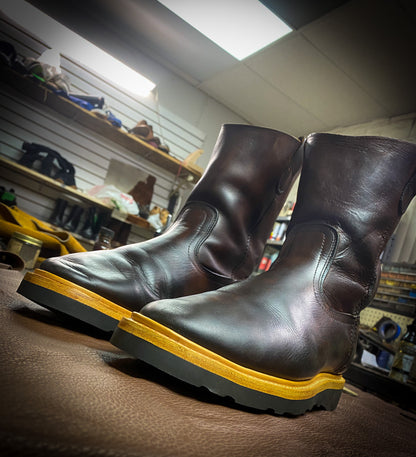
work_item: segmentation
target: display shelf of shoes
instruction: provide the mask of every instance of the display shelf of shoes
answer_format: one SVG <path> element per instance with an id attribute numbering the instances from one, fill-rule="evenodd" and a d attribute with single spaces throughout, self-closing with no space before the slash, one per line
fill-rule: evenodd
<path id="1" fill-rule="evenodd" d="M 113 207 L 106 204 L 102 201 L 86 194 L 77 189 L 68 186 L 56 180 L 24 166 L 16 162 L 1 156 L 0 157 L 0 165 L 3 169 L 7 169 L 20 175 L 25 176 L 41 184 L 58 191 L 63 194 L 73 197 L 80 201 L 111 210 Z"/>
<path id="2" fill-rule="evenodd" d="M 143 238 L 150 238 L 154 236 L 154 231 L 148 221 L 138 216 L 131 217 L 114 211 L 113 206 L 108 205 L 101 200 L 82 192 L 79 190 L 68 186 L 56 180 L 42 174 L 35 170 L 26 167 L 16 162 L 0 156 L 0 165 L 1 169 L 16 173 L 40 184 L 48 187 L 59 192 L 60 195 L 65 195 L 87 204 L 96 206 L 103 209 L 107 209 L 111 212 L 113 217 L 137 228 Z M 80 238 L 78 234 L 74 234 L 75 237 Z"/>
<path id="3" fill-rule="evenodd" d="M 65 98 L 56 94 L 42 83 L 34 80 L 33 78 L 20 74 L 4 65 L 1 65 L 0 80 L 35 100 L 49 107 L 68 118 L 69 118 L 138 155 L 161 167 L 170 173 L 184 177 L 190 175 L 197 181 L 201 176 L 201 172 L 156 148 L 150 145 L 136 136 L 126 132 L 114 126 L 109 122 L 96 116 L 96 115 Z"/>
<path id="4" fill-rule="evenodd" d="M 390 265 L 383 265 L 383 270 L 381 274 L 380 282 L 373 300 L 370 306 L 376 308 L 402 315 L 410 317 L 416 317 L 416 270 L 414 266 L 399 264 L 394 264 Z"/>

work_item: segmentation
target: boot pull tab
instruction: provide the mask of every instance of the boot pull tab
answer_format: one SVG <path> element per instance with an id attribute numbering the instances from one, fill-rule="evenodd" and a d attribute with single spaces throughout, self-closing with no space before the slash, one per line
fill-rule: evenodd
<path id="1" fill-rule="evenodd" d="M 404 189 L 401 196 L 399 204 L 400 215 L 403 215 L 406 210 L 411 202 L 416 193 L 416 174 L 414 174 L 410 180 L 409 180 Z"/>

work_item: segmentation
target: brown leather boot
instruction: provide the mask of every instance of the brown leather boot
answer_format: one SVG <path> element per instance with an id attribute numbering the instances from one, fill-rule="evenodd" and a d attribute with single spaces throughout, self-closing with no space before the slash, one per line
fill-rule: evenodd
<path id="1" fill-rule="evenodd" d="M 125 246 L 109 251 L 97 251 L 48 259 L 35 271 L 26 275 L 18 290 L 21 294 L 46 307 L 63 312 L 104 330 L 113 331 L 121 317 L 129 316 L 150 301 L 194 294 L 214 289 L 247 278 L 257 265 L 274 222 L 300 169 L 302 155 L 298 139 L 274 130 L 244 125 L 225 125 L 221 131 L 208 168 L 193 190 L 177 219 L 163 235 L 145 242 Z"/>
<path id="2" fill-rule="evenodd" d="M 278 413 L 301 414 L 317 405 L 330 410 L 336 408 L 344 383 L 342 376 L 352 359 L 356 346 L 360 311 L 371 302 L 377 286 L 380 272 L 380 255 L 416 191 L 416 145 L 398 140 L 375 137 L 350 137 L 327 134 L 312 134 L 307 138 L 304 148 L 304 157 L 297 202 L 284 246 L 278 259 L 268 272 L 233 285 L 195 296 L 150 303 L 130 318 L 122 319 L 110 342 L 142 360 L 174 376 L 194 385 L 205 386 L 214 393 L 234 398 L 237 403 L 264 410 L 270 409 Z"/>

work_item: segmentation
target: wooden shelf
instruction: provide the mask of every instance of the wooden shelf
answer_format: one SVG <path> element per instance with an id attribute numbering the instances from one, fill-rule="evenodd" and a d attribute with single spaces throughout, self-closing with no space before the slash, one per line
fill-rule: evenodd
<path id="1" fill-rule="evenodd" d="M 369 307 L 379 309 L 387 312 L 409 317 L 414 318 L 416 317 L 416 309 L 414 304 L 405 303 L 388 301 L 376 298 L 375 297 L 369 305 Z"/>
<path id="2" fill-rule="evenodd" d="M 3 170 L 10 170 L 35 181 L 41 184 L 58 191 L 62 194 L 79 200 L 88 204 L 97 206 L 101 208 L 106 209 L 111 212 L 111 216 L 128 224 L 139 228 L 141 232 L 141 236 L 145 238 L 150 238 L 154 236 L 154 228 L 150 225 L 148 221 L 138 216 L 128 215 L 124 215 L 123 218 L 114 209 L 114 207 L 106 204 L 102 201 L 78 190 L 67 186 L 55 180 L 36 171 L 21 165 L 0 155 L 0 168 Z M 79 235 L 74 233 L 73 235 L 79 238 Z"/>
<path id="3" fill-rule="evenodd" d="M 183 165 L 180 161 L 143 141 L 134 135 L 127 133 L 120 129 L 114 126 L 106 120 L 98 118 L 96 115 L 72 102 L 64 97 L 56 95 L 53 91 L 40 82 L 36 81 L 31 77 L 27 76 L 23 76 L 4 65 L 0 63 L 0 80 L 22 93 L 47 106 L 66 117 L 71 119 L 110 140 L 124 147 L 134 153 L 165 169 L 170 173 L 184 177 L 188 175 L 192 175 L 196 181 L 201 177 L 201 173 L 189 166 Z"/>
<path id="4" fill-rule="evenodd" d="M 414 306 L 415 304 L 403 301 L 394 300 L 394 296 L 390 299 L 383 298 L 377 297 L 377 293 L 375 297 L 373 300 L 378 302 L 385 303 L 393 305 L 410 305 Z"/>
<path id="5" fill-rule="evenodd" d="M 75 198 L 87 203 L 93 204 L 102 208 L 106 208 L 110 211 L 114 210 L 112 206 L 107 205 L 100 200 L 86 194 L 76 189 L 67 186 L 51 178 L 36 171 L 21 165 L 0 155 L 0 165 L 3 169 L 7 169 L 15 172 L 23 176 L 29 177 L 35 181 L 40 183 L 60 192 L 61 193 Z"/>
<path id="6" fill-rule="evenodd" d="M 413 281 L 409 281 L 409 286 L 399 285 L 395 285 L 387 284 L 384 282 L 385 278 L 381 278 L 379 285 L 379 287 L 391 289 L 401 289 L 410 291 L 412 290 L 416 290 L 416 289 L 412 288 L 412 285 L 416 283 Z M 400 281 L 396 280 L 396 282 L 405 282 L 401 280 Z"/>
<path id="7" fill-rule="evenodd" d="M 416 296 L 401 294 L 396 293 L 392 291 L 388 291 L 384 290 L 384 285 L 380 285 L 378 289 L 377 288 L 376 296 L 379 295 L 385 295 L 395 297 L 403 298 L 412 300 L 416 300 Z"/>
<path id="8" fill-rule="evenodd" d="M 396 267 L 404 272 L 395 271 L 391 271 L 389 265 L 384 265 L 379 284 L 376 293 L 370 306 L 374 308 L 380 309 L 385 311 L 410 317 L 416 317 L 416 296 L 413 296 L 416 292 L 415 286 L 416 282 L 416 275 L 401 265 L 397 264 Z"/>

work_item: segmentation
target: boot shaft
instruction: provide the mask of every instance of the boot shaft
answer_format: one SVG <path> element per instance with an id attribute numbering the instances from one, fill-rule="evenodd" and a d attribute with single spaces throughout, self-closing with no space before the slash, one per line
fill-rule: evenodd
<path id="1" fill-rule="evenodd" d="M 284 133 L 270 129 L 245 125 L 229 124 L 222 127 L 209 164 L 203 176 L 189 196 L 185 209 L 193 205 L 208 207 L 213 214 L 212 227 L 198 253 L 199 261 L 209 270 L 238 280 L 247 277 L 256 266 L 263 251 L 266 240 L 270 233 L 275 220 L 299 171 L 302 158 L 299 140 Z"/>
<path id="2" fill-rule="evenodd" d="M 304 161 L 299 186 L 297 202 L 288 231 L 289 235 L 293 229 L 292 239 L 298 236 L 309 237 L 308 226 L 319 224 L 330 229 L 333 239 L 332 252 L 320 253 L 328 256 L 328 271 L 323 286 L 323 294 L 330 299 L 332 307 L 342 312 L 356 314 L 371 301 L 378 283 L 380 263 L 379 258 L 400 219 L 416 192 L 416 145 L 403 141 L 379 137 L 351 137 L 327 134 L 312 134 L 306 140 L 304 146 Z"/>
<path id="3" fill-rule="evenodd" d="M 411 200 L 416 190 L 416 145 L 408 142 L 382 137 L 354 137 L 326 134 L 312 134 L 306 139 L 304 147 L 304 161 L 298 194 L 297 210 L 294 215 L 294 222 L 299 223 L 313 219 L 324 221 L 341 226 L 354 238 L 360 238 L 367 235 L 372 231 L 383 232 L 387 229 L 394 229 Z"/>
<path id="4" fill-rule="evenodd" d="M 49 219 L 50 223 L 56 226 L 62 226 L 65 210 L 68 204 L 66 200 L 59 198 L 55 201 L 55 206 L 53 211 Z"/>
<path id="5" fill-rule="evenodd" d="M 71 232 L 75 232 L 76 231 L 80 221 L 82 214 L 84 210 L 83 208 L 75 204 L 72 208 L 67 220 L 64 224 L 63 229 Z"/>

